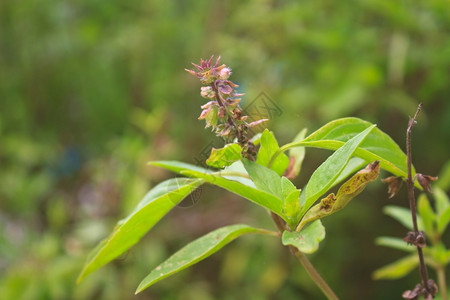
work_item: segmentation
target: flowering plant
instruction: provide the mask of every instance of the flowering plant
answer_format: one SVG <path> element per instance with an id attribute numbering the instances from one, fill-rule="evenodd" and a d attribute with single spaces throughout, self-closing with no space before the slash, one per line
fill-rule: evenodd
<path id="1" fill-rule="evenodd" d="M 217 135 L 223 137 L 226 143 L 222 149 L 213 149 L 206 163 L 213 169 L 208 169 L 186 163 L 174 161 L 152 161 L 150 165 L 167 169 L 184 176 L 167 180 L 153 187 L 129 216 L 119 222 L 111 234 L 94 249 L 79 277 L 79 281 L 89 274 L 122 254 L 135 244 L 162 218 L 188 195 L 202 184 L 212 184 L 236 194 L 267 210 L 276 227 L 276 231 L 239 224 L 230 225 L 217 229 L 190 243 L 153 269 L 139 284 L 136 294 L 156 283 L 210 256 L 238 237 L 252 233 L 274 237 L 290 250 L 328 299 L 338 299 L 333 291 L 310 263 L 306 255 L 317 251 L 320 243 L 325 237 L 325 229 L 320 220 L 339 211 L 364 190 L 367 185 L 378 177 L 381 168 L 398 177 L 405 178 L 415 173 L 410 164 L 406 165 L 407 157 L 395 142 L 373 124 L 357 118 L 345 118 L 332 121 L 307 136 L 304 128 L 291 142 L 280 147 L 273 133 L 266 128 L 261 135 L 249 136 L 251 128 L 266 121 L 266 118 L 249 124 L 239 105 L 241 94 L 236 92 L 237 85 L 229 80 L 231 69 L 224 65 L 219 65 L 219 57 L 213 66 L 212 57 L 208 60 L 201 60 L 199 65 L 193 64 L 197 70 L 186 70 L 198 78 L 203 85 L 200 95 L 209 101 L 204 104 L 199 119 L 204 119 L 207 127 L 211 127 Z M 307 147 L 321 148 L 335 151 L 313 172 L 304 188 L 297 188 L 290 179 L 299 176 Z M 329 193 L 330 188 L 340 185 L 336 193 Z"/>

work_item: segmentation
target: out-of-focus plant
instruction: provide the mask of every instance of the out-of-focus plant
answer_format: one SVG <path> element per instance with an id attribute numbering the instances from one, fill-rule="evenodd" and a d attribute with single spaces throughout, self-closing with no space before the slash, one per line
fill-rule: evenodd
<path id="1" fill-rule="evenodd" d="M 446 167 L 441 173 L 438 180 L 432 190 L 432 196 L 425 193 L 421 194 L 418 199 L 417 206 L 418 213 L 417 218 L 417 226 L 422 229 L 427 239 L 426 247 L 423 248 L 424 260 L 427 265 L 435 270 L 437 276 L 441 299 L 448 300 L 448 294 L 446 276 L 446 268 L 450 262 L 450 251 L 447 247 L 442 239 L 450 222 L 450 199 L 445 192 L 450 182 L 448 175 L 450 171 L 450 163 L 447 163 Z M 419 258 L 414 252 L 414 248 L 405 244 L 405 240 L 393 237 L 380 237 L 376 239 L 376 244 L 407 252 L 406 256 L 375 271 L 372 276 L 376 279 L 398 279 L 407 275 L 419 265 Z M 411 210 L 397 206 L 387 206 L 383 209 L 385 213 L 398 221 L 408 229 L 413 231 L 413 225 L 411 217 Z M 425 239 L 421 242 L 425 245 Z"/>
<path id="2" fill-rule="evenodd" d="M 320 220 L 342 209 L 372 181 L 376 179 L 381 167 L 399 178 L 407 176 L 406 156 L 389 136 L 370 123 L 356 118 L 345 118 L 332 121 L 306 137 L 303 129 L 291 142 L 280 147 L 273 133 L 266 129 L 258 136 L 249 129 L 260 124 L 263 120 L 248 124 L 239 106 L 239 95 L 235 91 L 236 85 L 229 80 L 231 69 L 224 65 L 219 65 L 219 60 L 213 65 L 212 57 L 208 60 L 201 60 L 200 65 L 194 65 L 198 70 L 188 72 L 198 77 L 205 86 L 201 88 L 201 95 L 210 100 L 203 108 L 200 118 L 206 120 L 206 127 L 211 126 L 217 135 L 224 137 L 227 143 L 222 149 L 213 149 L 206 163 L 217 170 L 208 169 L 178 161 L 156 161 L 149 164 L 170 170 L 186 177 L 169 179 L 155 186 L 144 198 L 130 215 L 118 222 L 112 233 L 92 251 L 79 277 L 79 282 L 89 274 L 121 255 L 140 240 L 155 224 L 188 195 L 205 183 L 216 185 L 234 193 L 268 210 L 279 232 L 239 224 L 226 226 L 213 231 L 192 242 L 174 254 L 152 271 L 142 280 L 136 292 L 140 292 L 157 282 L 178 272 L 210 256 L 238 237 L 252 233 L 267 235 L 278 238 L 300 262 L 311 278 L 329 299 L 337 299 L 336 295 L 304 255 L 317 251 L 319 244 L 325 237 L 325 229 Z M 311 147 L 335 150 L 314 172 L 303 189 L 298 188 L 288 179 L 298 176 L 306 147 Z M 345 180 L 336 192 L 323 197 L 330 189 Z"/>
<path id="3" fill-rule="evenodd" d="M 412 171 L 411 134 L 413 126 L 417 123 L 417 118 L 422 106 L 420 103 L 418 108 L 413 118 L 410 118 L 406 133 L 408 175 L 405 179 L 407 186 L 409 210 L 394 206 L 386 207 L 386 212 L 412 230 L 403 238 L 403 242 L 393 238 L 381 238 L 377 240 L 379 244 L 409 251 L 412 244 L 416 247 L 417 255 L 413 255 L 385 267 L 375 272 L 374 277 L 378 279 L 387 278 L 397 278 L 405 275 L 418 265 L 421 281 L 413 289 L 405 291 L 402 295 L 404 299 L 419 299 L 420 295 L 426 300 L 432 300 L 438 292 L 438 287 L 434 281 L 428 277 L 427 263 L 437 271 L 439 283 L 443 299 L 447 300 L 447 292 L 445 276 L 445 268 L 450 260 L 450 253 L 442 242 L 442 236 L 450 220 L 450 202 L 443 192 L 439 190 L 439 195 L 436 199 L 436 213 L 432 208 L 425 194 L 420 195 L 417 205 L 414 193 L 415 181 L 419 184 L 424 191 L 431 193 L 431 183 L 439 178 L 418 173 L 413 178 Z M 400 177 L 391 176 L 383 180 L 388 186 L 389 198 L 394 197 L 399 190 L 404 180 Z M 428 248 L 425 236 L 429 236 L 432 246 Z M 417 217 L 419 212 L 421 218 Z"/>

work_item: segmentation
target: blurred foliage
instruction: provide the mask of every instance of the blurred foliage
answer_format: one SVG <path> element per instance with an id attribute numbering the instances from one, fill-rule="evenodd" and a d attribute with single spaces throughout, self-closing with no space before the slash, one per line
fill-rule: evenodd
<path id="1" fill-rule="evenodd" d="M 135 285 L 149 270 L 188 241 L 210 230 L 236 221 L 269 228 L 273 226 L 263 210 L 253 209 L 229 194 L 216 192 L 212 198 L 203 193 L 197 206 L 177 209 L 152 234 L 152 239 L 141 244 L 120 260 L 93 275 L 80 285 L 73 284 L 89 250 L 112 229 L 115 220 L 129 212 L 151 186 L 170 175 L 145 165 L 150 159 L 176 159 L 193 162 L 202 158 L 202 150 L 212 142 L 212 136 L 197 120 L 201 103 L 196 80 L 183 71 L 191 62 L 213 54 L 222 55 L 222 61 L 233 68 L 233 77 L 241 86 L 239 90 L 246 93 L 242 103 L 245 108 L 263 91 L 283 113 L 272 116 L 270 126 L 284 142 L 291 140 L 299 128 L 308 127 L 311 131 L 335 117 L 356 116 L 374 122 L 403 146 L 408 115 L 414 112 L 418 101 L 424 101 L 424 108 L 413 136 L 413 155 L 418 171 L 433 175 L 447 159 L 450 136 L 450 37 L 450 7 L 445 0 L 395 1 L 382 0 L 322 1 L 271 1 L 265 0 L 199 1 L 59 1 L 0 1 L 0 261 L 0 299 L 237 299 L 320 299 L 320 295 L 294 260 L 280 247 L 246 238 L 231 245 L 220 255 L 137 296 L 133 296 Z M 411 276 L 395 282 L 372 282 L 369 275 L 384 262 L 398 258 L 397 254 L 374 245 L 374 237 L 381 235 L 402 236 L 404 232 L 381 213 L 381 206 L 388 203 L 384 188 L 379 185 L 371 188 L 344 211 L 327 221 L 328 238 L 312 261 L 343 299 L 396 299 L 405 288 L 413 285 L 417 277 Z M 304 173 L 316 167 L 325 156 L 320 151 L 305 158 Z"/>

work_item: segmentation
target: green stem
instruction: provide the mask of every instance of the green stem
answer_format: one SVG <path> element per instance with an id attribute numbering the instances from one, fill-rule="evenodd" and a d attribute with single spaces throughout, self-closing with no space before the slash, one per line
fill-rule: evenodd
<path id="1" fill-rule="evenodd" d="M 272 168 L 271 167 L 276 158 L 282 153 L 286 151 L 291 148 L 299 146 L 301 146 L 301 141 L 299 142 L 294 142 L 286 144 L 279 148 L 274 154 L 268 164 L 268 168 Z"/>
<path id="2" fill-rule="evenodd" d="M 315 146 L 315 142 L 310 142 L 303 140 L 289 143 L 282 146 L 276 151 L 269 162 L 268 167 L 269 168 L 270 168 L 277 157 L 282 153 L 292 148 L 299 147 L 314 147 L 331 150 L 335 150 L 344 145 L 344 142 L 332 140 L 322 140 L 319 142 L 326 142 L 329 144 L 326 146 L 323 145 L 319 146 Z"/>
<path id="3" fill-rule="evenodd" d="M 232 176 L 241 177 L 249 179 L 251 179 L 252 178 L 248 175 L 241 172 L 233 171 L 221 171 L 216 173 L 217 174 L 221 176 Z"/>
<path id="4" fill-rule="evenodd" d="M 309 261 L 305 255 L 296 248 L 292 246 L 288 246 L 291 252 L 299 261 L 305 269 L 310 277 L 316 284 L 321 290 L 324 294 L 329 300 L 340 300 L 333 291 Z M 272 218 L 276 226 L 282 235 L 283 231 L 284 233 L 285 227 L 285 222 L 279 216 L 272 212 L 270 212 Z"/>
<path id="5" fill-rule="evenodd" d="M 448 295 L 446 282 L 445 267 L 443 266 L 439 266 L 441 267 L 437 268 L 437 272 L 439 288 L 441 294 L 442 300 L 448 300 Z"/>
<path id="6" fill-rule="evenodd" d="M 268 235 L 278 237 L 282 236 L 281 235 L 279 232 L 268 230 L 262 229 L 258 229 L 259 231 L 259 233 Z"/>
<path id="7" fill-rule="evenodd" d="M 292 246 L 289 246 L 289 247 L 291 251 L 296 257 L 305 269 L 311 278 L 321 290 L 328 299 L 333 300 L 339 300 L 339 299 L 333 291 L 317 271 L 307 258 L 304 253 L 303 253 L 296 248 Z"/>

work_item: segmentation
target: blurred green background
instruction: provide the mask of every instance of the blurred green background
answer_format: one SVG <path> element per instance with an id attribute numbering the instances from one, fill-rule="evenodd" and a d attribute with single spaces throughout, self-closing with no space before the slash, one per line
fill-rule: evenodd
<path id="1" fill-rule="evenodd" d="M 209 259 L 134 296 L 138 283 L 151 269 L 184 244 L 219 226 L 236 223 L 274 228 L 266 212 L 229 193 L 205 186 L 196 205 L 176 208 L 129 252 L 76 285 L 75 280 L 90 250 L 109 233 L 118 219 L 126 216 L 152 186 L 173 174 L 146 166 L 147 160 L 176 159 L 194 163 L 215 138 L 197 119 L 203 101 L 200 97 L 198 80 L 184 71 L 191 63 L 214 54 L 233 69 L 232 78 L 246 94 L 241 106 L 249 105 L 262 91 L 281 110 L 268 125 L 283 143 L 289 142 L 304 126 L 311 132 L 336 117 L 355 116 L 376 123 L 404 148 L 405 128 L 419 101 L 425 103 L 412 139 L 415 167 L 424 174 L 437 175 L 449 157 L 450 134 L 450 4 L 443 0 L 394 1 L 388 0 L 312 1 L 238 0 L 231 1 L 79 0 L 73 1 L 0 1 L 0 299 L 196 299 L 323 299 L 322 295 L 288 251 L 269 237 L 243 237 Z M 419 280 L 417 271 L 399 281 L 372 281 L 371 272 L 403 254 L 374 245 L 374 238 L 381 235 L 404 236 L 406 229 L 382 213 L 382 206 L 392 204 L 406 206 L 405 190 L 392 200 L 387 199 L 386 188 L 378 180 L 345 210 L 324 220 L 328 236 L 311 260 L 342 299 L 399 299 L 402 291 L 413 287 Z M 308 149 L 303 173 L 295 182 L 301 186 L 330 152 Z"/>

